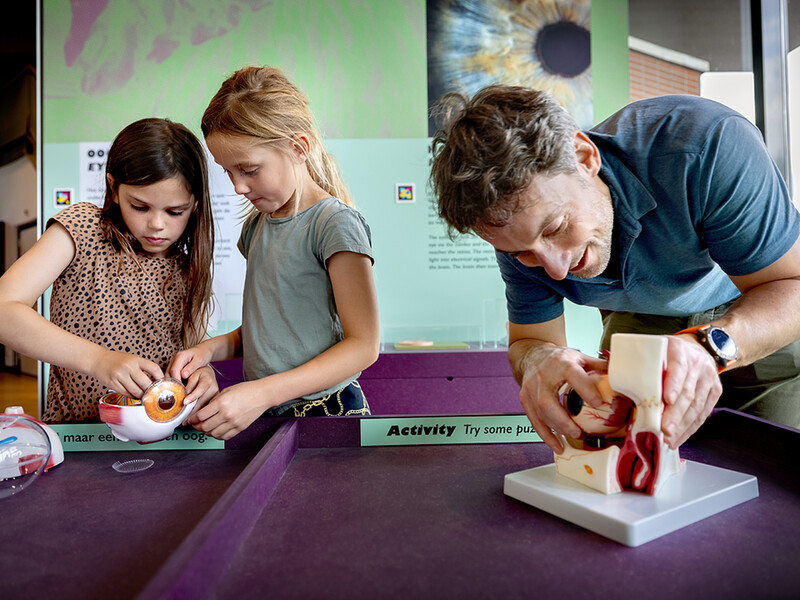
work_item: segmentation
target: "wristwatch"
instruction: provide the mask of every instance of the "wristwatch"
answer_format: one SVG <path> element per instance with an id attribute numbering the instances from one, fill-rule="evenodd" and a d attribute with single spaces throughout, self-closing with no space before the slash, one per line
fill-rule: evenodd
<path id="1" fill-rule="evenodd" d="M 721 373 L 735 362 L 738 357 L 738 347 L 732 338 L 723 328 L 707 324 L 686 329 L 675 333 L 678 335 L 691 333 L 695 334 L 700 344 L 711 354 L 718 366 L 718 371 Z"/>

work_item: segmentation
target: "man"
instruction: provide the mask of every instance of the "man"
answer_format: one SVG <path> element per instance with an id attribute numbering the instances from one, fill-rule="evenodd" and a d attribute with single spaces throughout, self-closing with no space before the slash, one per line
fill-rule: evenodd
<path id="1" fill-rule="evenodd" d="M 605 361 L 566 347 L 563 299 L 600 308 L 604 326 L 601 348 L 607 348 L 611 334 L 618 331 L 669 335 L 662 427 L 666 442 L 675 449 L 701 425 L 723 393 L 722 404 L 800 428 L 800 342 L 800 218 L 755 126 L 722 104 L 691 96 L 669 96 L 632 103 L 590 131 L 580 131 L 566 111 L 544 92 L 519 87 L 490 86 L 470 100 L 451 94 L 441 102 L 448 123 L 434 138 L 431 183 L 438 198 L 440 216 L 458 233 L 473 232 L 493 246 L 506 287 L 509 315 L 509 358 L 520 387 L 521 404 L 540 437 L 556 452 L 564 450 L 552 430 L 576 437 L 581 433 L 559 401 L 559 390 L 567 383 L 591 405 L 600 403 L 592 370 L 605 369 Z"/>

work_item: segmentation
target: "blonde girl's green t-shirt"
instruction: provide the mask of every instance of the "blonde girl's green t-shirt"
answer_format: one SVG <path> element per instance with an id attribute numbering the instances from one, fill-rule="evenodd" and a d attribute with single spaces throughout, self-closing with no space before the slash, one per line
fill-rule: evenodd
<path id="1" fill-rule="evenodd" d="M 307 362 L 343 339 L 343 333 L 326 264 L 330 257 L 339 252 L 352 252 L 365 255 L 374 261 L 369 227 L 361 214 L 334 197 L 329 197 L 289 217 L 274 219 L 268 215 L 256 214 L 245 222 L 237 246 L 247 261 L 243 301 L 242 326 L 242 346 L 245 380 L 253 380 L 289 370 Z M 351 377 L 327 389 L 307 395 L 304 399 L 316 399 L 341 388 L 357 379 L 360 373 L 354 373 Z"/>

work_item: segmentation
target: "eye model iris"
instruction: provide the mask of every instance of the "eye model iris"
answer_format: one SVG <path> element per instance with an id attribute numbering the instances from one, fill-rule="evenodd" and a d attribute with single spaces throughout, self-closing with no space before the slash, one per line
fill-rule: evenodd
<path id="1" fill-rule="evenodd" d="M 568 21 L 562 21 L 546 25 L 538 32 L 534 45 L 534 51 L 540 62 L 541 67 L 548 73 L 559 76 L 569 78 L 578 76 L 589 67 L 591 62 L 590 35 L 588 31 L 575 23 Z"/>

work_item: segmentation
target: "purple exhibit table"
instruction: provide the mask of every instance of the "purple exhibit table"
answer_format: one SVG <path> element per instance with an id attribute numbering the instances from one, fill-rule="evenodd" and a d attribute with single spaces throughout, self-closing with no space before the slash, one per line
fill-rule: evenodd
<path id="1" fill-rule="evenodd" d="M 64 462 L 43 475 L 30 487 L 0 502 L 0 565 L 2 598 L 115 598 L 132 597 L 142 588 L 235 480 L 253 457 L 254 451 L 211 450 L 207 451 L 181 451 L 77 452 L 67 453 Z M 112 469 L 113 462 L 147 457 L 154 461 L 153 467 L 139 473 L 123 474 Z"/>
<path id="2" fill-rule="evenodd" d="M 449 414 L 488 414 L 522 412 L 519 397 L 519 386 L 513 376 L 505 348 L 477 351 L 469 350 L 443 351 L 439 350 L 383 351 L 377 361 L 363 372 L 359 380 L 374 415 Z M 221 389 L 242 381 L 242 359 L 214 363 Z"/>
<path id="3" fill-rule="evenodd" d="M 223 450 L 165 452 L 153 457 L 155 467 L 132 476 L 115 473 L 110 465 L 123 454 L 112 452 L 69 454 L 66 461 L 23 492 L 4 501 L 0 545 L 4 597 L 57 598 L 521 598 L 541 597 L 764 598 L 794 597 L 800 585 L 800 507 L 799 432 L 728 411 L 717 411 L 681 450 L 685 458 L 755 475 L 758 479 L 759 497 L 638 547 L 629 548 L 503 495 L 504 474 L 553 461 L 551 452 L 541 443 L 360 447 L 361 418 L 260 419 L 237 444 Z"/>

